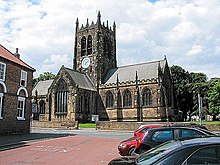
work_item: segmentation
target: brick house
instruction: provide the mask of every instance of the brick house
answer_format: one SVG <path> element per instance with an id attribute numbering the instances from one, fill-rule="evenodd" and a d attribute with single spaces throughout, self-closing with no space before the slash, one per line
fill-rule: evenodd
<path id="1" fill-rule="evenodd" d="M 11 52 L 1 45 L 0 46 L 0 134 L 11 133 L 29 133 L 30 129 L 30 121 L 32 105 L 31 104 L 32 90 L 32 86 L 33 72 L 36 70 L 30 66 L 20 59 L 20 56 L 17 48 L 15 53 Z"/>
<path id="2" fill-rule="evenodd" d="M 97 22 L 89 24 L 88 19 L 86 25 L 79 26 L 78 18 L 76 21 L 75 40 L 74 50 L 73 69 L 62 66 L 54 81 L 48 89 L 47 100 L 48 108 L 45 112 L 46 119 L 55 123 L 61 123 L 61 125 L 67 125 L 71 126 L 75 121 L 86 122 L 91 122 L 93 115 L 99 115 L 99 120 L 112 121 L 165 121 L 178 115 L 175 110 L 175 99 L 170 71 L 166 57 L 161 60 L 119 67 L 117 66 L 116 53 L 116 24 L 114 22 L 112 27 L 107 24 L 101 23 L 101 15 L 99 11 L 97 18 Z"/>

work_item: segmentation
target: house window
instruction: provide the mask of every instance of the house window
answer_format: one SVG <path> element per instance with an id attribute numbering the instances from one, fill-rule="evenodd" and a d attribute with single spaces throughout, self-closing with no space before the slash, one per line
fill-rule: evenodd
<path id="1" fill-rule="evenodd" d="M 145 88 L 143 92 L 142 98 L 143 106 L 147 106 L 145 107 L 149 106 L 148 107 L 152 105 L 152 94 L 150 89 L 149 88 Z"/>
<path id="2" fill-rule="evenodd" d="M 59 84 L 56 92 L 55 105 L 55 113 L 58 114 L 66 114 L 67 112 L 68 95 L 67 86 L 66 82 L 63 80 L 61 80 Z"/>
<path id="3" fill-rule="evenodd" d="M 6 68 L 6 64 L 0 62 L 0 79 L 1 81 L 5 81 L 5 74 Z"/>
<path id="4" fill-rule="evenodd" d="M 132 103 L 132 101 L 131 92 L 129 90 L 125 90 L 123 96 L 123 107 L 128 108 L 126 107 L 131 107 Z"/>
<path id="5" fill-rule="evenodd" d="M 40 108 L 39 113 L 41 114 L 45 114 L 45 101 L 41 100 L 39 103 L 39 110 Z"/>
<path id="6" fill-rule="evenodd" d="M 84 35 L 81 40 L 81 56 L 85 56 L 86 54 L 86 38 Z"/>
<path id="7" fill-rule="evenodd" d="M 106 108 L 112 108 L 114 103 L 114 100 L 112 92 L 108 91 L 106 97 Z"/>
<path id="8" fill-rule="evenodd" d="M 92 54 L 92 36 L 90 35 L 88 36 L 87 45 L 87 53 L 88 55 Z"/>
<path id="9" fill-rule="evenodd" d="M 3 101 L 3 93 L 0 93 L 0 119 L 4 118 L 3 117 L 3 109 L 2 105 Z"/>
<path id="10" fill-rule="evenodd" d="M 27 83 L 27 72 L 26 72 L 22 70 L 21 73 L 21 78 L 20 85 L 26 87 Z"/>
<path id="11" fill-rule="evenodd" d="M 18 111 L 17 115 L 17 119 L 20 120 L 25 120 L 25 116 L 24 118 L 25 114 L 25 98 L 23 97 L 18 97 L 18 102 L 17 113 Z"/>

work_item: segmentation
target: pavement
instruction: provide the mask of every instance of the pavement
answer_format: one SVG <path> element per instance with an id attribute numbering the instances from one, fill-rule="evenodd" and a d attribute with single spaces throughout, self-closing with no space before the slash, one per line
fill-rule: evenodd
<path id="1" fill-rule="evenodd" d="M 13 148 L 24 146 L 31 142 L 43 140 L 47 139 L 56 138 L 64 137 L 69 136 L 74 136 L 74 134 L 59 134 L 41 133 L 31 133 L 29 134 L 25 134 L 19 135 L 21 134 L 5 135 L 0 135 L 0 151 Z"/>

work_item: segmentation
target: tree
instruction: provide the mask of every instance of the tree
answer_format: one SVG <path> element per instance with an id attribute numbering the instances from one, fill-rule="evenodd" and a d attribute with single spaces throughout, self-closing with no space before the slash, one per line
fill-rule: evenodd
<path id="1" fill-rule="evenodd" d="M 176 93 L 177 105 L 178 109 L 183 112 L 183 117 L 186 121 L 187 115 L 187 113 L 191 110 L 192 98 L 191 94 L 189 91 L 190 86 L 188 85 L 190 82 L 191 78 L 189 73 L 179 66 L 172 66 L 171 68 L 172 78 L 174 85 L 174 89 Z"/>
<path id="2" fill-rule="evenodd" d="M 199 113 L 198 98 L 198 94 L 202 97 L 202 101 L 203 111 L 204 115 L 208 110 L 208 93 L 210 88 L 210 84 L 207 80 L 207 75 L 203 73 L 192 73 L 194 72 L 190 73 L 191 79 L 189 86 L 190 86 L 189 92 L 192 93 L 192 97 L 193 103 L 191 113 L 191 115 L 198 115 Z"/>
<path id="3" fill-rule="evenodd" d="M 38 78 L 34 78 L 33 81 L 34 86 L 37 82 L 46 80 L 50 80 L 55 78 L 55 75 L 50 72 L 45 72 L 42 74 L 40 74 Z"/>
<path id="4" fill-rule="evenodd" d="M 199 111 L 198 102 L 198 95 L 199 93 L 202 98 L 203 104 L 203 110 L 206 111 L 208 110 L 208 92 L 210 88 L 210 84 L 207 82 L 207 78 L 206 74 L 202 73 L 194 73 L 192 72 L 190 73 L 179 66 L 172 66 L 171 69 L 173 82 L 174 84 L 174 88 L 176 92 L 176 94 L 178 105 L 178 109 L 183 112 L 183 116 L 186 121 L 188 114 L 190 118 L 193 115 L 198 115 L 198 109 Z"/>
<path id="5" fill-rule="evenodd" d="M 220 113 L 220 82 L 215 82 L 214 86 L 212 86 L 210 92 L 208 94 L 209 108 L 209 112 L 212 116 L 213 114 L 213 120 L 215 120 L 217 115 L 219 115 Z"/>

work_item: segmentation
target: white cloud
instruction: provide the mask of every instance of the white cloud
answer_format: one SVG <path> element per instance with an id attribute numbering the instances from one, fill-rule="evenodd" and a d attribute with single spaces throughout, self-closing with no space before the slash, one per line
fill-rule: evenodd
<path id="1" fill-rule="evenodd" d="M 72 68 L 71 63 L 72 62 L 70 58 L 69 58 L 67 54 L 62 54 L 64 55 L 52 55 L 48 58 L 45 59 L 39 69 L 39 73 L 49 72 L 52 71 L 60 69 L 62 65 L 66 66 L 67 67 Z M 54 74 L 56 74 L 55 72 Z"/>
<path id="2" fill-rule="evenodd" d="M 190 51 L 189 51 L 185 54 L 189 56 L 197 55 L 201 53 L 202 53 L 203 49 L 201 45 L 193 45 Z"/>
<path id="3" fill-rule="evenodd" d="M 45 71 L 56 73 L 62 65 L 72 66 L 74 37 L 75 33 L 75 24 L 76 18 L 79 18 L 80 26 L 86 23 L 86 19 L 89 18 L 89 24 L 92 21 L 96 22 L 97 16 L 97 11 L 100 10 L 102 15 L 101 19 L 105 22 L 109 19 L 109 25 L 112 26 L 113 22 L 116 21 L 117 60 L 119 66 L 136 63 L 162 59 L 166 53 L 170 66 L 175 65 L 179 65 L 190 72 L 194 72 L 198 71 L 203 72 L 210 77 L 220 77 L 220 73 L 215 71 L 220 69 L 220 62 L 215 59 L 220 57 L 220 35 L 219 30 L 220 24 L 219 20 L 220 16 L 220 0 L 214 0 L 193 1 L 185 0 L 178 1 L 174 0 L 162 0 L 152 3 L 145 0 L 104 0 L 63 0 L 54 2 L 54 0 L 31 1 L 25 0 L 0 0 L 0 43 L 12 51 L 19 47 L 21 58 L 36 69 L 36 76 Z"/>

